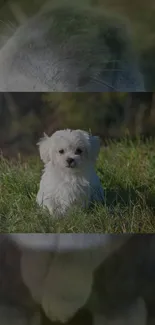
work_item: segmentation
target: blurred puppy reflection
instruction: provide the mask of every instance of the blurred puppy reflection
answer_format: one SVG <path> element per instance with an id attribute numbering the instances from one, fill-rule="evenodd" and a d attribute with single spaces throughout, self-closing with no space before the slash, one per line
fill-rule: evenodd
<path id="1" fill-rule="evenodd" d="M 68 0 L 60 0 L 56 1 L 50 1 L 36 14 L 16 28 L 11 26 L 11 29 L 6 31 L 0 38 L 0 91 L 43 91 L 75 92 L 129 91 L 144 91 L 144 84 L 143 77 L 140 71 L 137 56 L 134 51 L 130 33 L 130 27 L 127 22 L 111 13 L 108 13 L 96 8 Z"/>
<path id="2" fill-rule="evenodd" d="M 150 325 L 154 321 L 155 285 L 155 235 L 135 235 L 131 236 L 121 235 L 100 235 L 96 234 L 92 235 L 80 234 L 51 235 L 41 234 L 23 234 L 19 235 L 0 235 L 0 284 L 0 300 L 1 304 L 0 309 L 0 318 L 1 324 L 37 324 L 55 324 L 59 323 L 70 324 L 124 325 L 128 324 L 137 325 Z"/>

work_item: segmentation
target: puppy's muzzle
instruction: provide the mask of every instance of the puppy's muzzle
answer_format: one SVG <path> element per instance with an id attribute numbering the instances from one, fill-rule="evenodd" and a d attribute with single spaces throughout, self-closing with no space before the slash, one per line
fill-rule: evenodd
<path id="1" fill-rule="evenodd" d="M 75 160 L 72 158 L 67 158 L 66 162 L 67 160 L 67 167 L 70 168 L 74 168 L 76 165 Z"/>

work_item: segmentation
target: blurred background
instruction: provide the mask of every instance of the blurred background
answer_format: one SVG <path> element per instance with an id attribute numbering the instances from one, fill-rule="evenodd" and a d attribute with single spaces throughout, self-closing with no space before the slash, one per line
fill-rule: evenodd
<path id="1" fill-rule="evenodd" d="M 147 86 L 147 89 L 154 90 L 155 86 L 155 65 L 154 61 L 155 51 L 155 4 L 154 0 L 138 0 L 134 1 L 126 0 L 84 0 L 84 2 L 89 3 L 92 7 L 96 6 L 100 7 L 103 11 L 108 10 L 112 12 L 121 16 L 129 21 L 131 29 L 132 39 L 136 50 L 140 59 L 140 64 L 141 70 L 144 74 L 145 78 L 145 82 Z M 13 28 L 17 25 L 21 23 L 38 11 L 48 0 L 0 0 L 0 30 L 1 36 L 6 27 Z M 78 3 L 81 1 L 83 0 L 78 0 Z M 74 0 L 75 4 L 77 0 Z"/>
<path id="2" fill-rule="evenodd" d="M 142 135 L 144 140 L 148 137 L 155 137 L 155 93 L 151 92 L 141 93 L 69 93 L 4 93 L 0 92 L 0 148 L 3 152 L 4 156 L 15 156 L 19 153 L 26 155 L 31 155 L 36 154 L 36 143 L 45 131 L 50 136 L 56 129 L 67 128 L 79 128 L 87 130 L 91 130 L 94 134 L 98 134 L 105 143 L 109 139 L 113 139 L 118 140 L 127 137 L 134 139 Z"/>

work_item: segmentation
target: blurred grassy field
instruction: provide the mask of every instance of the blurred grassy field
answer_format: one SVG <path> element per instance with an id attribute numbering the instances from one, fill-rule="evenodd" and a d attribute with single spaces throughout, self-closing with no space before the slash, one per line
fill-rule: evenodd
<path id="1" fill-rule="evenodd" d="M 123 139 L 120 143 L 110 143 L 108 147 L 102 148 L 97 165 L 97 172 L 102 182 L 105 192 L 105 206 L 97 206 L 91 210 L 87 211 L 77 211 L 66 217 L 61 219 L 55 219 L 46 212 L 44 212 L 36 205 L 35 200 L 38 188 L 42 166 L 38 157 L 28 159 L 23 163 L 20 158 L 17 162 L 8 161 L 1 157 L 0 164 L 0 232 L 100 232 L 123 233 L 129 232 L 144 233 L 151 233 L 155 232 L 155 150 L 154 152 L 155 142 L 151 140 L 144 144 L 139 140 L 133 143 Z"/>

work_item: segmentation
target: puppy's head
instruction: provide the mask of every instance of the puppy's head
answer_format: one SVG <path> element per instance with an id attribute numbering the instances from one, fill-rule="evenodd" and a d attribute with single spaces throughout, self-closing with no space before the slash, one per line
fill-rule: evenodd
<path id="1" fill-rule="evenodd" d="M 98 156 L 100 148 L 100 140 L 98 136 L 93 136 L 86 131 L 78 130 L 73 130 L 68 129 L 64 130 L 56 131 L 50 138 L 46 135 L 40 141 L 38 144 L 39 146 L 40 156 L 43 162 L 46 164 L 51 160 L 52 165 L 61 168 L 68 170 L 73 170 L 82 169 L 87 166 L 91 164 L 95 164 L 95 162 Z"/>

